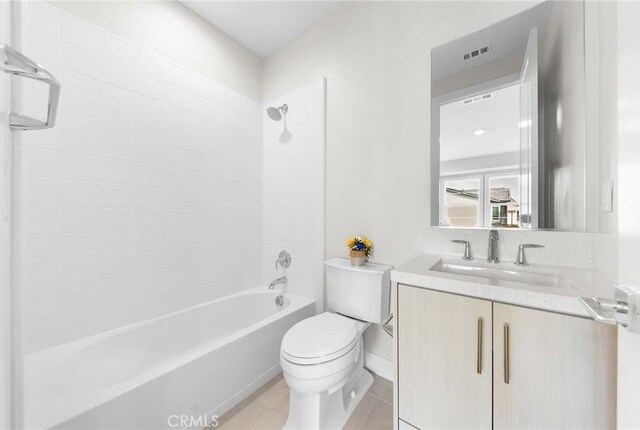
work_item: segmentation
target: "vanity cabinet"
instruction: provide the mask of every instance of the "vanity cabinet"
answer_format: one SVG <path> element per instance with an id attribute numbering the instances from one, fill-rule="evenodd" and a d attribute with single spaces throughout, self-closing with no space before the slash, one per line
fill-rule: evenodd
<path id="1" fill-rule="evenodd" d="M 616 328 L 582 318 L 504 304 L 399 284 L 397 307 L 397 395 L 399 419 L 418 429 L 538 429 L 545 428 L 568 429 L 615 429 Z"/>
<path id="2" fill-rule="evenodd" d="M 400 419 L 420 429 L 491 429 L 492 417 L 492 369 L 491 348 L 492 302 L 407 286 L 399 286 L 397 322 L 398 326 L 398 407 Z"/>

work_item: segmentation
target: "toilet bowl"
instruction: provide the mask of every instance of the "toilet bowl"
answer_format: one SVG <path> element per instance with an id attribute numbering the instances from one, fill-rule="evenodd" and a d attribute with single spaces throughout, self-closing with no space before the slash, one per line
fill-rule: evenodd
<path id="1" fill-rule="evenodd" d="M 326 288 L 326 305 L 334 312 L 325 312 L 299 322 L 289 329 L 282 341 L 280 353 L 280 362 L 284 377 L 290 389 L 290 403 L 288 420 L 284 428 L 290 430 L 337 430 L 342 428 L 359 402 L 373 382 L 373 376 L 364 368 L 363 331 L 373 323 L 382 323 L 389 316 L 390 280 L 391 266 L 369 263 L 364 266 L 351 266 L 349 260 L 333 259 L 325 262 Z"/>
<path id="2" fill-rule="evenodd" d="M 341 429 L 347 421 L 356 405 L 374 381 L 372 375 L 364 369 L 362 332 L 371 324 L 351 319 L 341 315 L 326 312 L 297 323 L 285 336 L 282 343 L 280 361 L 285 380 L 290 388 L 290 412 L 285 428 L 293 430 L 316 429 Z"/>

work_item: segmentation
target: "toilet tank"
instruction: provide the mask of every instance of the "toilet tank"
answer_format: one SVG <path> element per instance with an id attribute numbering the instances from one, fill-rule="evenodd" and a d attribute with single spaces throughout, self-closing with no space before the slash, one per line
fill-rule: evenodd
<path id="1" fill-rule="evenodd" d="M 368 263 L 363 266 L 352 266 L 348 259 L 335 258 L 325 262 L 326 296 L 327 307 L 331 310 L 350 317 L 373 323 L 381 323 L 390 315 L 390 272 L 393 266 L 373 263 Z"/>

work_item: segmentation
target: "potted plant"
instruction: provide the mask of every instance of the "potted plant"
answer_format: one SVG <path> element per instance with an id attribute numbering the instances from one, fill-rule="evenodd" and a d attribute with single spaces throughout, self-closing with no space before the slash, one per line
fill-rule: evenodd
<path id="1" fill-rule="evenodd" d="M 357 235 L 346 241 L 346 245 L 349 250 L 349 254 L 352 266 L 361 266 L 365 265 L 368 259 L 371 255 L 373 251 L 373 246 L 372 242 L 365 237 Z"/>

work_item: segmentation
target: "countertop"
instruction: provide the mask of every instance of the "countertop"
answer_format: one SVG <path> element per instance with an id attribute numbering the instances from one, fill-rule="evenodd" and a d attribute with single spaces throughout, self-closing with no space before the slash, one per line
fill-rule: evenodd
<path id="1" fill-rule="evenodd" d="M 423 254 L 391 271 L 391 280 L 403 284 L 499 302 L 573 315 L 590 317 L 586 310 L 578 299 L 579 296 L 610 298 L 614 298 L 614 280 L 594 271 L 571 267 L 533 264 L 517 269 L 512 262 L 503 262 L 491 265 L 492 268 L 509 270 L 550 272 L 563 274 L 567 282 L 557 286 L 544 286 L 472 276 L 447 273 L 429 270 L 442 259 L 448 262 L 458 261 L 462 264 L 469 264 L 456 257 L 427 254 Z M 484 260 L 477 260 L 477 264 L 484 264 Z"/>

